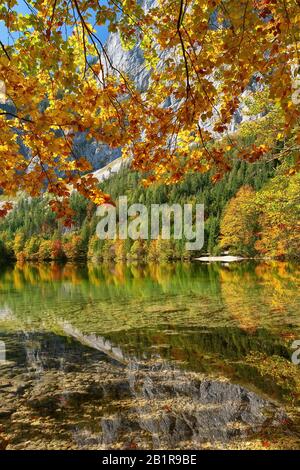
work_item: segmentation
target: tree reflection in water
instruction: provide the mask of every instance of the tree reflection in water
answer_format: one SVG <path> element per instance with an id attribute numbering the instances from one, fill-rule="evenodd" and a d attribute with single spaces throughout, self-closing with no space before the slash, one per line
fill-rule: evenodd
<path id="1" fill-rule="evenodd" d="M 238 448 L 263 448 L 266 441 L 274 448 L 299 448 L 299 424 L 298 411 L 300 392 L 299 368 L 290 362 L 292 340 L 299 338 L 299 266 L 285 263 L 245 263 L 227 266 L 177 263 L 168 265 L 59 265 L 55 264 L 17 265 L 2 270 L 0 276 L 0 340 L 6 344 L 7 362 L 1 365 L 1 389 L 0 422 L 3 428 L 2 439 L 8 439 L 8 448 Z"/>

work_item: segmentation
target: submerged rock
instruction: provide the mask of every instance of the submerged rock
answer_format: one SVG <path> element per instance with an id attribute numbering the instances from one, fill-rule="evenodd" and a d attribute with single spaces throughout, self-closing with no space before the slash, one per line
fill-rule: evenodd
<path id="1" fill-rule="evenodd" d="M 249 439 L 268 429 L 277 429 L 288 417 L 281 407 L 238 384 L 197 373 L 184 371 L 159 358 L 146 360 L 129 360 L 125 367 L 104 353 L 83 345 L 72 339 L 57 335 L 38 333 L 16 338 L 19 350 L 13 367 L 3 367 L 0 382 L 2 399 L 0 417 L 0 422 L 9 440 L 8 449 L 81 449 L 132 448 L 157 449 L 204 448 L 208 445 L 214 448 L 234 447 L 236 441 Z M 21 380 L 23 383 L 22 393 L 18 392 Z M 13 356 L 13 349 L 8 352 Z"/>

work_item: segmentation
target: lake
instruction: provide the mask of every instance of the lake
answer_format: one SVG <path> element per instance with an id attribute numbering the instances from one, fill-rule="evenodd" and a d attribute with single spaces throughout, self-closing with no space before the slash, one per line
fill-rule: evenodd
<path id="1" fill-rule="evenodd" d="M 223 264 L 182 263 L 159 265 L 101 265 L 17 264 L 0 268 L 0 447 L 10 449 L 276 449 L 298 449 L 300 442 L 300 366 L 292 362 L 293 342 L 300 339 L 300 264 L 270 261 Z"/>

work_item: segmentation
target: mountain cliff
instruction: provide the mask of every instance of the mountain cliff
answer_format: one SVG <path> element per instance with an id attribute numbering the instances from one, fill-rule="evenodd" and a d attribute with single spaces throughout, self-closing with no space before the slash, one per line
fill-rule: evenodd
<path id="1" fill-rule="evenodd" d="M 106 52 L 110 59 L 112 66 L 119 71 L 129 76 L 134 82 L 139 91 L 144 92 L 147 90 L 151 77 L 151 70 L 146 67 L 142 51 L 138 43 L 131 50 L 125 50 L 122 45 L 121 38 L 117 32 L 109 35 L 106 45 Z M 96 163 L 98 168 L 102 168 L 101 162 L 106 161 L 109 163 L 116 158 L 120 156 L 122 150 L 118 149 L 111 150 L 108 146 L 98 147 L 94 157 L 101 157 Z M 235 113 L 229 128 L 229 132 L 236 131 L 241 122 L 256 118 L 261 116 L 252 117 L 247 115 L 246 106 L 242 103 L 239 108 Z M 207 120 L 205 124 L 201 123 L 207 131 L 208 130 L 218 138 L 219 134 L 213 131 L 214 122 L 217 117 L 218 113 L 216 110 L 215 116 Z M 160 55 L 160 60 L 157 67 L 162 68 L 165 61 L 171 54 L 174 55 L 174 50 L 170 51 L 163 51 Z M 142 0 L 141 3 L 145 11 L 157 5 L 157 0 Z M 171 95 L 164 103 L 164 107 L 176 107 L 180 103 Z M 256 80 L 252 80 L 247 89 L 243 94 L 243 97 L 247 96 L 249 92 L 257 89 L 259 85 L 257 84 Z M 210 27 L 213 29 L 218 27 L 217 14 L 217 9 L 211 16 Z"/>

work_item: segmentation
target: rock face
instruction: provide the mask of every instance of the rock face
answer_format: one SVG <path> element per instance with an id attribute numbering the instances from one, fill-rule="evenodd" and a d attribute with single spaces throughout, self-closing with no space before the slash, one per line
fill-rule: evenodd
<path id="1" fill-rule="evenodd" d="M 121 156 L 121 149 L 117 148 L 112 148 L 107 145 L 102 144 L 92 139 L 87 141 L 85 133 L 81 133 L 76 135 L 74 142 L 75 151 L 78 156 L 84 157 L 91 163 L 93 170 L 98 170 L 104 167 L 116 159 Z"/>
<path id="2" fill-rule="evenodd" d="M 114 67 L 119 70 L 129 75 L 134 81 L 138 89 L 143 92 L 147 89 L 149 83 L 150 71 L 145 66 L 142 51 L 137 44 L 132 50 L 124 50 L 121 43 L 120 37 L 118 33 L 111 33 L 108 38 L 106 46 L 107 53 L 109 56 Z"/>

